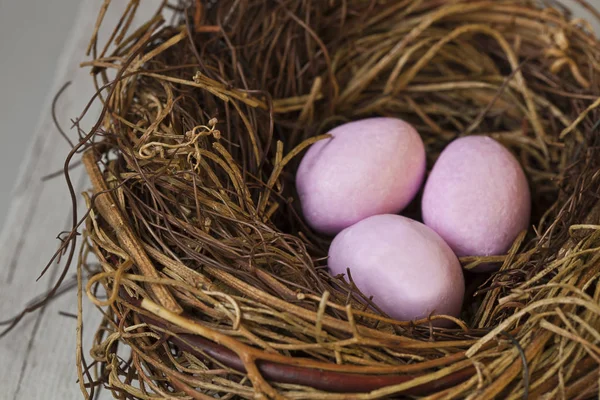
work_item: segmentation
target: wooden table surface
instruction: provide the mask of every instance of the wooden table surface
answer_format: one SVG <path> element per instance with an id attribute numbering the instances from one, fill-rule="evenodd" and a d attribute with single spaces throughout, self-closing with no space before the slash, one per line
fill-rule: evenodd
<path id="1" fill-rule="evenodd" d="M 63 177 L 43 182 L 42 177 L 61 168 L 70 147 L 59 135 L 52 121 L 51 104 L 47 103 L 38 125 L 34 140 L 22 162 L 21 171 L 7 218 L 0 237 L 0 320 L 4 320 L 16 314 L 30 301 L 50 288 L 62 269 L 60 265 L 53 265 L 46 275 L 36 283 L 37 277 L 58 246 L 57 234 L 69 228 L 71 216 L 70 199 Z M 76 314 L 76 292 L 72 289 L 41 310 L 25 317 L 17 327 L 0 341 L 0 400 L 77 399 L 82 398 L 77 379 L 75 358 L 76 320 L 58 313 Z M 78 116 L 94 92 L 87 69 L 80 69 L 78 63 L 86 59 L 85 50 L 102 0 L 86 0 L 81 3 L 75 25 L 64 48 L 51 92 L 56 93 L 65 82 L 73 81 L 56 103 L 58 119 L 65 128 L 70 126 L 69 121 Z M 92 337 L 99 320 L 99 315 L 84 299 L 84 307 L 88 312 L 84 314 L 84 347 L 88 352 Z M 120 16 L 127 0 L 114 0 L 105 17 L 107 27 Z M 136 19 L 138 23 L 147 20 L 160 0 L 143 0 Z M 78 168 L 71 173 L 78 193 L 90 187 L 82 169 Z M 81 125 L 90 127 L 97 110 Z M 102 391 L 100 399 L 110 399 L 110 392 Z M 72 278 L 75 273 L 74 268 L 68 274 Z M 84 212 L 80 204 L 79 216 Z"/>
<path id="2" fill-rule="evenodd" d="M 0 321 L 15 315 L 29 302 L 50 288 L 61 272 L 63 265 L 53 265 L 45 276 L 36 282 L 38 276 L 59 245 L 56 237 L 61 231 L 70 229 L 71 212 L 70 199 L 65 181 L 62 177 L 43 182 L 42 177 L 50 173 L 61 170 L 70 146 L 60 136 L 52 121 L 51 104 L 46 104 L 33 141 L 22 163 L 22 168 L 0 239 Z M 25 317 L 17 327 L 0 341 L 0 400 L 73 399 L 82 398 L 77 379 L 75 356 L 76 344 L 76 319 L 59 313 L 75 314 L 77 310 L 76 290 L 70 290 L 42 309 Z M 54 94 L 68 81 L 73 82 L 58 100 L 57 113 L 61 126 L 70 128 L 70 120 L 77 117 L 94 93 L 89 70 L 80 68 L 79 63 L 87 59 L 85 52 L 102 0 L 84 0 L 80 6 L 77 19 L 63 51 L 52 89 Z M 84 298 L 84 307 L 87 311 L 84 320 L 84 346 L 87 356 L 92 336 L 99 321 L 99 314 Z M 113 26 L 128 1 L 114 0 L 105 18 L 107 27 Z M 144 0 L 136 18 L 137 23 L 146 21 L 155 10 L 159 0 Z M 87 189 L 89 185 L 81 167 L 71 173 L 78 194 Z M 98 113 L 97 107 L 83 123 L 83 127 L 90 127 Z M 101 399 L 111 398 L 109 391 L 102 391 Z M 68 276 L 75 277 L 74 265 Z M 79 216 L 83 215 L 84 209 L 80 203 Z M 102 31 L 101 38 L 106 37 L 107 31 Z M 71 136 L 75 137 L 75 131 L 69 131 Z"/>

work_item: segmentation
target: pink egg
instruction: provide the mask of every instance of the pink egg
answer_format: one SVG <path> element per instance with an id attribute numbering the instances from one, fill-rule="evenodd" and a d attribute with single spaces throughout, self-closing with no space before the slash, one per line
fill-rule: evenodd
<path id="1" fill-rule="evenodd" d="M 303 158 L 297 171 L 296 184 L 304 218 L 309 225 L 319 232 L 332 235 L 353 224 L 372 215 L 399 212 L 411 201 L 421 186 L 424 177 L 426 164 L 424 145 L 419 135 L 411 125 L 399 119 L 389 118 L 371 118 L 344 124 L 330 131 L 332 138 L 320 141 L 311 146 Z"/>
<path id="2" fill-rule="evenodd" d="M 457 258 L 448 245 L 432 230 L 421 223 L 402 216 L 386 214 L 369 217 L 342 231 L 334 239 L 329 250 L 328 265 L 333 275 L 344 274 L 349 269 L 354 283 L 366 296 L 373 296 L 374 303 L 390 316 L 399 320 L 412 320 L 425 318 L 432 314 L 440 314 L 458 316 L 463 302 L 465 287 L 462 269 Z M 442 320 L 436 320 L 435 325 L 448 325 Z"/>
<path id="3" fill-rule="evenodd" d="M 513 155 L 502 145 L 489 137 L 479 136 L 471 136 L 455 140 L 446 147 L 435 164 L 426 183 L 422 200 L 422 212 L 424 223 L 438 233 L 450 246 L 458 256 L 483 256 L 504 254 L 521 231 L 526 230 L 529 224 L 531 202 L 530 193 L 526 177 L 520 165 Z M 489 270 L 491 266 L 487 265 L 478 271 Z"/>

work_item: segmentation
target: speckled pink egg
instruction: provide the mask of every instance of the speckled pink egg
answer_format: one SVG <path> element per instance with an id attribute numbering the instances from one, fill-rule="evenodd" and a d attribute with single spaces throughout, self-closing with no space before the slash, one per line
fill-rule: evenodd
<path id="1" fill-rule="evenodd" d="M 461 266 L 457 258 L 448 245 L 432 230 L 423 224 L 402 216 L 386 214 L 373 216 L 363 220 L 339 233 L 334 239 L 329 250 L 328 266 L 333 275 L 344 274 L 349 269 L 354 283 L 366 296 L 373 296 L 374 303 L 390 316 L 399 320 L 415 320 L 438 314 L 459 316 L 464 296 L 465 285 Z M 437 320 L 436 325 L 445 325 L 443 320 Z"/>
<path id="2" fill-rule="evenodd" d="M 322 140 L 311 146 L 303 158 L 297 171 L 296 185 L 303 214 L 306 221 L 311 227 L 322 233 L 332 235 L 357 222 L 372 215 L 399 212 L 411 201 L 421 186 L 425 173 L 426 163 L 424 145 L 419 135 L 411 125 L 399 119 L 378 117 L 343 124 L 330 131 L 332 138 Z"/>
<path id="3" fill-rule="evenodd" d="M 434 166 L 426 183 L 422 200 L 422 212 L 424 223 L 438 233 L 450 246 L 458 256 L 482 256 L 503 254 L 508 250 L 519 233 L 529 226 L 531 201 L 529 188 L 526 177 L 518 161 L 504 146 L 489 137 L 479 136 L 470 136 L 455 140 L 444 149 Z M 477 270 L 482 271 L 489 270 L 491 266 L 487 265 Z"/>

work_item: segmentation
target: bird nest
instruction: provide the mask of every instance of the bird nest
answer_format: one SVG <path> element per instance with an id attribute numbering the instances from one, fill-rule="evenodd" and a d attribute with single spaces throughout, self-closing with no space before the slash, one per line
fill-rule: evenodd
<path id="1" fill-rule="evenodd" d="M 103 13 L 92 37 L 90 68 L 104 109 L 96 125 L 74 148 L 70 158 L 81 153 L 94 190 L 83 195 L 88 206 L 78 272 L 81 296 L 86 295 L 104 314 L 91 349 L 78 348 L 80 385 L 87 398 L 104 385 L 117 398 L 145 399 L 162 398 L 372 399 L 385 397 L 470 398 L 586 398 L 597 394 L 600 357 L 600 202 L 600 136 L 599 132 L 600 46 L 586 21 L 575 19 L 557 2 L 514 0 L 474 1 L 411 0 L 397 1 L 338 0 L 218 0 L 163 4 L 152 19 L 134 30 L 131 23 L 139 2 L 132 0 L 106 43 L 96 39 Z M 328 274 L 326 254 L 331 239 L 313 232 L 302 220 L 293 183 L 301 152 L 340 123 L 373 116 L 400 117 L 415 126 L 426 145 L 429 169 L 445 145 L 457 137 L 476 134 L 495 138 L 517 155 L 532 189 L 532 225 L 503 256 L 461 258 L 466 280 L 465 304 L 460 318 L 437 316 L 418 321 L 397 321 L 386 316 L 351 283 Z M 476 274 L 468 271 L 483 262 L 502 265 L 496 274 Z M 452 327 L 438 328 L 430 323 L 435 318 L 449 319 Z M 418 205 L 411 205 L 405 214 L 419 219 Z M 76 225 L 64 248 L 74 242 Z M 160 15 L 173 12 L 169 23 Z"/>

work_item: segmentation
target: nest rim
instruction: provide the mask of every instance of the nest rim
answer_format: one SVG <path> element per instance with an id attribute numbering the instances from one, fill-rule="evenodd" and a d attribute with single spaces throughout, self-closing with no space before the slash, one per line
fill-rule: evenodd
<path id="1" fill-rule="evenodd" d="M 544 328 L 536 332 L 531 329 L 522 336 L 520 330 L 532 321 L 527 320 L 520 324 L 521 317 L 539 306 L 538 303 L 525 303 L 514 307 L 518 310 L 497 324 L 491 324 L 492 316 L 486 321 L 472 316 L 479 323 L 478 327 L 452 318 L 457 325 L 456 330 L 434 328 L 430 326 L 416 327 L 412 322 L 393 321 L 381 315 L 355 310 L 347 304 L 343 305 L 331 300 L 327 290 L 321 292 L 321 296 L 287 288 L 269 272 L 251 268 L 249 274 L 234 276 L 230 270 L 221 270 L 215 265 L 206 265 L 198 270 L 181 271 L 181 261 L 185 252 L 177 255 L 164 249 L 167 258 L 171 256 L 171 261 L 162 260 L 157 248 L 148 248 L 148 243 L 141 240 L 137 231 L 152 230 L 160 217 L 166 222 L 161 232 L 168 232 L 176 225 L 168 217 L 173 208 L 160 202 L 169 200 L 167 195 L 154 195 L 150 188 L 157 210 L 154 214 L 144 208 L 144 205 L 131 205 L 132 200 L 147 195 L 135 185 L 155 183 L 163 178 L 159 174 L 146 181 L 140 180 L 145 168 L 154 162 L 158 171 L 167 172 L 168 182 L 163 186 L 175 193 L 187 178 L 185 170 L 168 177 L 172 163 L 157 160 L 175 155 L 173 163 L 179 162 L 179 149 L 184 147 L 169 142 L 171 147 L 154 144 L 146 147 L 144 143 L 136 149 L 128 143 L 119 148 L 120 158 L 110 158 L 107 151 L 117 143 L 123 143 L 129 136 L 118 137 L 116 142 L 110 131 L 97 144 L 88 141 L 104 128 L 119 126 L 132 132 L 141 131 L 141 138 L 172 138 L 157 131 L 163 129 L 161 124 L 141 124 L 144 130 L 128 120 L 133 115 L 163 115 L 162 118 L 170 118 L 170 113 L 178 112 L 184 122 L 178 127 L 176 121 L 168 120 L 173 128 L 185 132 L 194 118 L 199 130 L 187 129 L 185 156 L 191 164 L 201 165 L 201 156 L 220 166 L 226 173 L 207 173 L 204 177 L 218 183 L 226 177 L 230 179 L 230 187 L 208 191 L 215 198 L 237 192 L 235 200 L 225 204 L 240 215 L 239 226 L 230 232 L 242 232 L 249 220 L 262 213 L 274 213 L 253 228 L 266 236 L 273 233 L 274 227 L 265 227 L 273 215 L 280 219 L 279 209 L 292 210 L 286 199 L 271 200 L 273 197 L 284 197 L 285 191 L 278 192 L 277 185 L 286 186 L 279 181 L 287 165 L 292 165 L 301 151 L 321 136 L 313 137 L 312 141 L 301 136 L 307 134 L 287 120 L 277 121 L 278 113 L 292 113 L 297 121 L 309 120 L 319 114 L 319 108 L 328 109 L 328 106 L 318 107 L 319 101 L 330 96 L 338 113 L 330 115 L 312 129 L 322 133 L 335 120 L 345 117 L 350 104 L 358 104 L 358 115 L 366 115 L 374 107 L 363 102 L 369 93 L 368 85 L 383 70 L 381 58 L 369 63 L 368 60 L 359 60 L 364 63 L 361 78 L 352 80 L 337 78 L 327 82 L 328 77 L 341 65 L 344 54 L 329 54 L 327 44 L 321 40 L 319 34 L 293 12 L 277 1 L 280 8 L 272 12 L 285 15 L 311 39 L 306 41 L 311 45 L 308 53 L 320 54 L 323 59 L 320 72 L 301 92 L 299 88 L 289 89 L 298 83 L 267 82 L 262 79 L 265 87 L 273 87 L 272 94 L 264 88 L 252 90 L 230 84 L 225 77 L 219 81 L 214 77 L 220 73 L 214 65 L 229 69 L 218 62 L 185 81 L 175 75 L 167 75 L 179 67 L 145 68 L 153 63 L 158 56 L 184 58 L 170 52 L 178 46 L 190 46 L 190 42 L 201 61 L 204 47 L 196 45 L 193 38 L 202 37 L 209 45 L 214 45 L 215 39 L 200 36 L 223 33 L 223 26 L 215 23 L 229 20 L 227 26 L 236 26 L 241 16 L 234 13 L 223 15 L 224 10 L 211 11 L 206 4 L 200 1 L 191 4 L 191 8 L 179 10 L 180 24 L 161 29 L 158 17 L 126 39 L 124 33 L 115 51 L 125 63 L 113 65 L 103 52 L 94 54 L 94 60 L 87 64 L 93 68 L 98 89 L 109 83 L 105 70 L 111 68 L 117 69 L 116 78 L 107 87 L 111 89 L 105 99 L 103 114 L 92 131 L 74 149 L 68 160 L 78 151 L 86 149 L 83 158 L 88 174 L 92 178 L 93 194 L 84 196 L 91 211 L 85 218 L 88 248 L 81 251 L 94 253 L 100 259 L 104 272 L 96 272 L 83 289 L 83 266 L 78 269 L 80 292 L 86 292 L 92 303 L 109 309 L 112 317 L 102 323 L 104 331 L 111 324 L 122 340 L 140 341 L 142 337 L 152 337 L 142 326 L 159 328 L 153 332 L 160 338 L 149 347 L 154 356 L 144 355 L 142 350 L 136 350 L 140 359 L 132 362 L 143 384 L 160 394 L 166 380 L 173 389 L 195 398 L 206 398 L 194 389 L 199 381 L 185 374 L 185 368 L 159 368 L 163 358 L 174 364 L 174 355 L 160 357 L 154 354 L 168 341 L 200 359 L 208 354 L 216 365 L 223 365 L 246 376 L 251 381 L 252 389 L 271 398 L 283 398 L 280 390 L 297 398 L 310 398 L 311 395 L 318 395 L 318 398 L 377 398 L 390 395 L 431 395 L 438 398 L 460 394 L 469 390 L 486 399 L 505 392 L 514 397 L 520 394 L 524 397 L 551 392 L 556 389 L 549 387 L 560 379 L 554 374 L 550 380 L 542 381 L 543 373 L 530 368 L 531 360 L 538 360 L 552 339 L 566 337 L 583 347 L 570 350 L 579 356 L 574 364 L 568 365 L 571 375 L 576 377 L 566 390 L 566 394 L 582 388 L 594 381 L 589 378 L 598 366 L 593 355 L 582 355 L 592 345 L 585 334 L 584 324 L 580 336 L 569 335 L 569 324 L 557 326 L 563 317 L 571 318 L 571 311 L 560 311 L 547 319 L 542 316 L 537 328 Z M 541 20 L 550 26 L 559 26 L 549 46 L 555 53 L 536 55 L 540 61 L 543 57 L 556 57 L 552 64 L 539 63 L 547 69 L 561 74 L 565 86 L 555 89 L 556 81 L 544 76 L 552 90 L 571 90 L 573 96 L 579 96 L 572 102 L 571 119 L 533 92 L 522 91 L 517 107 L 523 113 L 517 123 L 531 125 L 526 127 L 538 136 L 504 136 L 513 145 L 521 139 L 531 150 L 520 152 L 520 161 L 532 167 L 527 176 L 543 181 L 539 188 L 541 202 L 562 190 L 571 191 L 561 202 L 555 203 L 538 216 L 538 225 L 548 228 L 536 236 L 520 237 L 505 257 L 463 258 L 463 265 L 473 267 L 490 260 L 504 263 L 501 273 L 509 277 L 519 274 L 510 270 L 511 263 L 522 266 L 529 262 L 541 264 L 541 260 L 549 259 L 549 267 L 536 269 L 536 274 L 524 282 L 532 285 L 516 285 L 520 292 L 509 293 L 505 298 L 494 297 L 493 302 L 502 302 L 499 306 L 514 303 L 517 304 L 528 296 L 535 300 L 544 281 L 542 278 L 554 268 L 558 277 L 577 268 L 565 262 L 565 270 L 559 269 L 557 257 L 579 257 L 589 263 L 594 263 L 585 257 L 593 252 L 600 235 L 594 227 L 600 224 L 600 203 L 594 203 L 592 193 L 600 186 L 594 156 L 598 154 L 594 137 L 597 100 L 591 102 L 592 94 L 600 92 L 599 73 L 590 59 L 585 58 L 585 51 L 599 43 L 585 32 L 585 27 L 569 25 L 569 20 L 563 12 L 548 11 L 545 15 L 537 11 L 527 1 L 514 2 L 507 0 L 491 6 L 491 2 L 481 1 L 467 5 L 459 1 L 456 6 L 463 9 L 455 15 L 490 16 L 481 10 L 487 5 L 500 13 L 514 12 L 515 19 L 525 26 L 534 26 Z M 363 341 L 364 346 L 386 347 L 390 360 L 379 362 L 385 366 L 373 366 L 367 356 L 364 367 L 356 359 L 353 365 L 337 364 L 331 357 L 339 350 L 328 350 L 328 361 L 318 360 L 326 356 L 316 352 L 311 360 L 279 349 L 273 353 L 272 343 L 262 348 L 248 346 L 248 338 L 256 338 L 254 344 L 265 342 L 268 333 L 246 332 L 245 341 L 236 339 L 233 328 L 240 329 L 243 307 L 251 308 L 251 301 L 263 302 L 264 308 L 287 309 L 289 315 L 296 313 L 301 316 L 293 322 L 299 325 L 301 319 L 314 322 L 315 334 L 305 342 L 322 346 L 321 333 L 327 334 L 340 329 L 351 336 L 347 340 Z M 421 125 L 447 140 L 447 127 L 455 123 L 450 118 L 442 123 L 435 110 L 430 109 L 431 103 L 420 104 L 413 99 L 421 99 L 419 89 L 429 94 L 432 86 L 442 91 L 441 96 L 452 100 L 455 87 L 442 89 L 443 83 L 418 82 L 421 61 L 403 65 L 404 76 L 392 68 L 390 74 L 401 82 L 396 86 L 390 84 L 394 80 L 388 79 L 383 86 L 383 95 L 374 96 L 374 104 L 406 90 L 409 94 L 402 106 L 411 109 L 412 116 L 421 120 Z M 238 126 L 246 126 L 248 138 L 235 144 L 224 128 L 222 132 L 211 123 L 214 117 L 193 99 L 192 91 L 205 90 L 205 94 L 228 104 L 228 113 L 238 112 Z M 599 293 L 588 293 L 598 272 L 593 269 L 570 276 L 566 283 L 546 282 L 546 293 L 555 293 L 570 285 L 577 289 L 572 291 L 578 295 L 572 298 L 565 295 L 548 304 L 582 307 L 590 312 L 597 312 L 590 301 Z M 318 255 L 301 262 L 312 262 L 321 254 L 326 239 L 317 238 L 291 218 L 292 222 L 282 219 L 282 226 L 291 226 L 302 234 L 294 241 L 290 239 L 282 248 L 297 246 L 307 254 L 313 251 Z M 495 347 L 511 353 L 511 357 L 496 360 L 498 371 L 494 371 L 496 379 L 478 388 L 478 379 L 482 380 L 481 366 L 472 361 L 474 356 Z M 573 168 L 572 187 L 550 190 L 550 180 L 544 177 L 547 154 L 553 153 L 566 170 Z M 465 131 L 476 132 L 485 123 L 491 137 L 494 120 L 487 114 L 501 113 L 495 108 L 503 100 L 501 95 L 487 96 L 488 104 L 470 117 L 471 125 L 465 127 Z M 391 6 L 390 13 L 424 13 L 423 15 L 442 15 L 453 7 L 441 1 L 416 2 L 411 10 L 410 1 L 401 2 L 406 8 Z M 229 320 L 228 329 L 193 315 L 182 314 L 184 304 L 188 311 L 193 303 L 206 308 L 197 309 L 208 312 L 208 304 Z M 508 74 L 498 74 L 506 79 L 498 85 L 500 93 L 523 78 L 524 65 L 509 57 L 498 65 L 514 69 Z M 538 131 L 540 118 L 535 113 L 544 108 L 545 115 L 552 115 L 552 124 L 562 123 L 562 129 L 554 129 L 558 133 L 546 141 Z M 103 365 L 115 365 L 109 354 L 115 354 L 103 334 L 98 335 L 93 349 L 104 351 Z M 561 245 L 548 252 L 529 244 L 555 235 L 561 237 Z M 215 281 L 226 282 L 248 298 L 240 299 L 227 291 L 215 296 Z M 163 374 L 164 377 L 155 381 L 142 377 L 141 360 Z M 491 38 L 499 39 L 494 29 L 481 24 L 469 24 L 466 19 L 464 31 L 487 32 Z M 440 32 L 433 29 L 426 42 L 438 43 L 438 52 L 453 44 L 452 40 L 439 39 Z M 411 356 L 396 365 L 391 361 L 397 349 L 418 349 Z M 135 92 L 140 86 L 152 81 L 163 90 L 162 95 L 153 97 L 151 92 Z M 323 392 L 302 391 L 301 387 L 312 387 L 308 384 L 316 372 L 329 378 L 313 387 Z M 85 361 L 79 365 L 80 382 L 98 382 L 92 379 Z M 586 195 L 586 201 L 577 204 L 589 206 L 588 212 L 578 214 L 569 209 L 579 200 L 576 197 Z M 93 294 L 93 285 L 103 285 L 110 294 L 107 300 L 101 300 Z M 415 23 L 407 37 L 414 35 L 413 39 L 428 29 L 429 25 Z M 288 129 L 293 146 L 285 151 L 280 131 Z M 231 385 L 232 393 L 248 398 L 248 390 L 238 387 L 238 381 Z M 198 225 L 197 237 L 204 237 L 206 246 L 220 246 L 202 234 L 205 226 Z M 212 199 L 206 201 L 215 211 L 209 211 L 207 215 L 224 214 L 225 208 L 218 208 Z M 133 396 L 143 397 L 141 390 L 125 385 L 121 389 Z M 298 288 L 320 274 L 319 268 L 313 268 Z M 178 217 L 191 219 L 194 210 L 183 209 Z M 254 186 L 265 186 L 260 197 L 250 194 Z M 128 6 L 123 21 L 134 17 L 134 6 Z M 499 293 L 503 286 L 489 286 L 483 294 L 487 296 L 496 290 Z M 335 71 L 341 77 L 351 72 L 353 65 Z M 378 322 L 364 325 L 354 319 L 364 319 L 365 315 Z M 242 2 L 248 15 L 257 12 L 248 2 Z M 380 334 L 375 333 L 380 323 L 392 326 Z M 124 339 L 123 334 L 140 330 L 140 336 Z M 226 242 L 227 234 L 220 224 L 215 228 Z M 261 286 L 252 287 L 253 282 L 269 285 L 270 291 L 261 291 Z M 119 93 L 115 81 L 133 91 Z M 388 39 L 378 33 L 364 42 Z M 175 282 L 174 275 L 191 279 L 189 283 Z M 523 28 L 523 46 L 527 46 L 529 30 Z M 408 39 L 405 47 L 417 53 L 423 44 L 408 47 Z M 490 53 L 489 60 L 482 58 L 482 63 L 496 60 L 497 53 Z M 293 303 L 307 301 L 311 304 L 302 311 L 302 306 Z M 297 90 L 298 96 L 282 96 L 280 94 Z M 139 215 L 154 215 L 155 220 L 138 218 Z M 257 132 L 262 128 L 270 134 L 261 137 Z M 128 103 L 127 96 L 139 96 L 139 99 Z M 351 359 L 353 353 L 350 351 L 339 356 Z M 161 263 L 164 270 L 159 271 L 151 266 Z M 490 283 L 506 282 L 490 276 Z M 548 225 L 544 219 L 559 215 Z M 480 307 L 492 307 L 490 302 L 482 302 Z M 208 391 L 219 391 L 205 382 Z M 509 41 L 498 40 L 500 49 Z M 450 24 L 458 24 L 449 16 L 446 22 Z M 249 210 L 254 207 L 261 212 L 253 214 Z M 230 156 L 238 151 L 239 161 Z M 227 43 L 224 46 L 234 50 L 235 45 Z M 563 58 L 556 56 L 560 50 L 566 55 Z M 572 48 L 563 48 L 566 39 Z M 200 301 L 191 297 L 198 296 L 206 303 L 200 304 Z M 198 218 L 198 222 L 209 220 L 208 217 Z M 83 351 L 78 349 L 78 356 L 81 361 Z M 418 81 L 410 87 L 408 84 L 413 79 Z M 231 40 L 240 40 L 236 35 L 231 35 Z M 553 140 L 563 140 L 558 147 Z M 86 396 L 90 395 L 88 389 L 82 388 Z M 95 46 L 97 27 L 92 40 Z M 135 267 L 142 273 L 131 273 Z M 506 347 L 499 338 L 511 344 Z M 296 352 L 310 355 L 304 349 Z M 386 13 L 371 17 L 376 20 Z M 420 60 L 424 60 L 431 54 L 428 52 Z M 346 315 L 342 325 L 340 314 Z M 463 64 L 460 68 L 476 67 Z M 424 339 L 429 334 L 433 342 Z M 183 176 L 181 181 L 171 177 Z M 336 340 L 328 344 L 334 348 Z M 266 164 L 269 174 L 262 169 Z M 382 359 L 385 352 L 376 355 Z M 254 279 L 249 283 L 242 278 Z M 276 385 L 278 382 L 293 386 Z M 568 181 L 569 173 L 562 177 Z M 330 42 L 338 44 L 339 38 Z M 243 60 L 242 50 L 238 58 Z M 571 159 L 575 153 L 579 159 Z M 267 154 L 276 160 L 270 161 Z M 328 10 L 333 14 L 339 10 Z M 133 182 L 129 188 L 125 183 Z M 354 16 L 347 16 L 349 22 Z M 122 168 L 126 164 L 131 169 Z M 559 225 L 569 225 L 566 229 Z M 142 77 L 136 80 L 132 76 Z"/>

